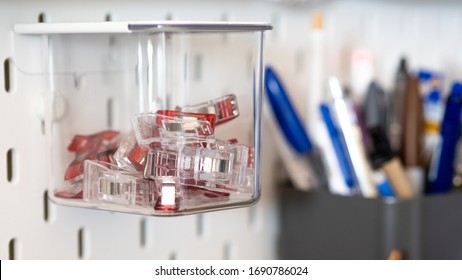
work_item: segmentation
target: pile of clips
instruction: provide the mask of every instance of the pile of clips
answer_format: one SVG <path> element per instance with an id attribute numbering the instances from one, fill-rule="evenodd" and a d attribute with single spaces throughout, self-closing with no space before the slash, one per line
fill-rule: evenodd
<path id="1" fill-rule="evenodd" d="M 104 131 L 90 135 L 75 135 L 67 149 L 76 155 L 66 171 L 64 178 L 69 186 L 56 192 L 54 196 L 71 199 L 82 199 L 87 202 L 116 204 L 131 207 L 153 208 L 157 211 L 175 211 L 207 205 L 226 204 L 234 196 L 243 195 L 247 197 L 253 195 L 253 147 L 238 143 L 236 139 L 226 140 L 215 139 L 214 128 L 235 118 L 239 115 L 236 96 L 232 94 L 203 103 L 170 110 L 160 110 L 153 113 L 146 113 L 135 116 L 132 122 L 133 129 L 125 138 L 118 131 Z"/>

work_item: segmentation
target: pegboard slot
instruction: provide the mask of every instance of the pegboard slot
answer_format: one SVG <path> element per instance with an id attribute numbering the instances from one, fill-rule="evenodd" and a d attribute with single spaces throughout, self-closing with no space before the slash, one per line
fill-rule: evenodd
<path id="1" fill-rule="evenodd" d="M 83 259 L 84 257 L 85 252 L 84 243 L 85 242 L 84 238 L 85 233 L 83 228 L 80 228 L 78 231 L 78 255 L 79 259 Z"/>
<path id="2" fill-rule="evenodd" d="M 11 58 L 7 58 L 4 62 L 4 88 L 7 93 L 9 93 L 12 91 L 12 87 L 13 75 Z"/>
<path id="3" fill-rule="evenodd" d="M 44 136 L 45 134 L 45 121 L 43 120 L 41 120 L 41 132 Z"/>
<path id="4" fill-rule="evenodd" d="M 140 222 L 140 244 L 141 248 L 147 247 L 146 246 L 146 219 L 142 218 Z"/>
<path id="5" fill-rule="evenodd" d="M 48 22 L 46 13 L 42 12 L 38 15 L 38 21 L 39 23 L 43 23 Z"/>
<path id="6" fill-rule="evenodd" d="M 15 260 L 17 257 L 17 251 L 16 253 L 17 247 L 17 243 L 15 238 L 14 238 L 10 240 L 9 245 L 9 260 Z"/>
<path id="7" fill-rule="evenodd" d="M 113 17 L 111 13 L 106 13 L 105 18 L 104 16 L 104 20 L 108 22 L 113 21 Z"/>
<path id="8" fill-rule="evenodd" d="M 202 55 L 200 54 L 196 54 L 194 57 L 194 80 L 198 82 L 201 81 L 202 77 L 203 59 Z"/>
<path id="9" fill-rule="evenodd" d="M 226 260 L 230 260 L 232 256 L 231 253 L 232 255 L 232 244 L 230 242 L 226 242 L 223 246 L 223 259 Z"/>
<path id="10" fill-rule="evenodd" d="M 77 73 L 74 73 L 73 77 L 74 79 L 73 78 L 74 83 L 74 87 L 76 90 L 80 90 L 82 86 L 82 81 L 83 77 L 78 75 Z"/>
<path id="11" fill-rule="evenodd" d="M 12 182 L 16 179 L 16 165 L 17 167 L 16 160 L 16 153 L 14 149 L 9 149 L 7 152 L 6 156 L 7 166 L 7 181 L 11 183 Z"/>
<path id="12" fill-rule="evenodd" d="M 114 62 L 118 60 L 119 58 L 120 53 L 118 51 L 118 42 L 116 37 L 114 36 L 110 36 L 108 39 L 108 57 L 110 61 Z"/>
<path id="13" fill-rule="evenodd" d="M 189 59 L 189 53 L 187 52 L 185 52 L 184 57 L 184 61 L 183 61 L 185 68 L 184 66 L 183 73 L 183 79 L 186 81 L 188 81 L 188 75 Z"/>
<path id="14" fill-rule="evenodd" d="M 203 237 L 204 233 L 204 218 L 205 218 L 203 214 L 198 214 L 197 217 L 197 221 L 196 219 L 197 225 L 197 234 L 199 237 Z"/>
<path id="15" fill-rule="evenodd" d="M 253 227 L 255 227 L 257 216 L 257 207 L 255 206 L 253 206 L 248 208 L 248 226 L 252 228 Z"/>
<path id="16" fill-rule="evenodd" d="M 112 98 L 109 98 L 107 101 L 106 108 L 107 106 L 107 125 L 108 129 L 112 129 L 113 128 L 114 110 L 113 111 L 114 102 Z"/>
<path id="17" fill-rule="evenodd" d="M 48 195 L 48 191 L 45 191 L 43 195 L 43 216 L 45 221 L 48 221 L 49 219 L 49 204 Z"/>

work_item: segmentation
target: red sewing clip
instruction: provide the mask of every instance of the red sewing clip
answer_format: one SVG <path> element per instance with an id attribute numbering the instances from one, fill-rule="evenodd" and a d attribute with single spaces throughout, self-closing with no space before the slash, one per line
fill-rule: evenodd
<path id="1" fill-rule="evenodd" d="M 221 97 L 205 102 L 193 105 L 187 105 L 183 107 L 179 107 L 175 108 L 179 111 L 203 114 L 216 114 L 216 126 L 227 122 L 239 116 L 239 112 L 236 95 L 230 94 L 225 96 Z"/>
<path id="2" fill-rule="evenodd" d="M 117 150 L 114 155 L 114 159 L 116 160 L 118 165 L 126 169 L 133 169 L 141 172 L 144 170 L 146 162 L 146 157 L 148 150 L 140 147 L 137 142 L 133 132 L 131 132 L 122 142 Z"/>
<path id="3" fill-rule="evenodd" d="M 176 149 L 186 145 L 206 145 L 203 143 L 213 142 L 215 139 L 213 132 L 213 121 L 212 124 L 207 120 L 203 120 L 195 117 L 174 117 L 163 115 L 149 113 L 137 115 L 133 121 L 134 130 L 138 144 L 143 148 L 151 150 L 156 150 L 164 148 Z"/>
<path id="4" fill-rule="evenodd" d="M 101 132 L 90 135 L 75 135 L 68 146 L 68 150 L 72 152 L 76 152 L 78 154 L 84 154 L 90 152 L 97 151 L 95 152 L 107 150 L 113 148 L 114 142 L 118 142 L 117 137 L 121 134 L 117 131 L 103 131 Z"/>
<path id="5" fill-rule="evenodd" d="M 66 170 L 64 178 L 66 181 L 74 178 L 78 176 L 83 174 L 84 170 L 84 160 L 94 160 L 103 161 L 109 163 L 115 163 L 113 156 L 117 149 L 111 149 L 97 153 L 93 151 L 83 155 L 78 155 L 76 159 L 73 160 Z"/>
<path id="6" fill-rule="evenodd" d="M 198 120 L 207 121 L 210 125 L 212 131 L 211 132 L 213 133 L 215 127 L 216 121 L 216 115 L 214 114 L 198 113 L 184 112 L 172 110 L 159 110 L 155 113 L 158 115 L 157 120 L 159 125 L 162 125 L 162 121 L 166 119 L 162 117 L 163 116 L 170 117 L 166 120 L 173 118 L 176 118 L 184 120 Z"/>
<path id="7" fill-rule="evenodd" d="M 65 188 L 56 192 L 54 196 L 65 198 L 74 198 L 78 199 L 82 198 L 82 182 L 84 171 L 84 162 L 87 160 L 97 160 L 110 163 L 114 163 L 113 154 L 114 154 L 119 143 L 120 137 L 117 137 L 121 134 L 116 131 L 103 131 L 98 133 L 90 135 L 78 135 L 74 136 L 68 148 L 69 151 L 76 153 L 76 157 L 67 168 L 64 175 L 64 179 L 68 187 Z"/>
<path id="8" fill-rule="evenodd" d="M 159 176 L 154 179 L 156 189 L 157 197 L 154 207 L 155 210 L 166 211 L 174 211 L 179 210 L 180 206 L 181 196 L 181 188 L 179 183 L 179 179 L 177 177 L 169 176 Z"/>
<path id="9" fill-rule="evenodd" d="M 156 196 L 153 186 L 154 182 L 143 178 L 142 173 L 135 171 L 123 169 L 115 165 L 106 162 L 87 160 L 85 163 L 85 172 L 83 188 L 83 197 L 85 201 L 99 203 L 103 202 L 129 206 L 132 207 L 151 207 Z"/>

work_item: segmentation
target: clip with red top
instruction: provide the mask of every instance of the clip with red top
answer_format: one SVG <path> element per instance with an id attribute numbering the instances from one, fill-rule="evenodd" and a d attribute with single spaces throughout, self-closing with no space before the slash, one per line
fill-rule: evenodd
<path id="1" fill-rule="evenodd" d="M 117 150 L 113 156 L 119 166 L 126 169 L 132 169 L 138 171 L 143 172 L 145 165 L 146 161 L 146 157 L 148 150 L 140 147 L 137 142 L 135 136 L 132 131 L 122 142 Z"/>
<path id="2" fill-rule="evenodd" d="M 217 149 L 200 147 L 200 148 L 184 146 L 179 151 L 165 150 L 160 150 L 150 151 L 147 156 L 146 166 L 144 172 L 144 177 L 148 179 L 154 179 L 159 176 L 177 176 L 182 183 L 204 187 L 214 188 L 220 185 L 230 188 L 241 188 L 245 187 L 245 179 L 248 162 L 248 147 L 238 144 L 234 144 L 223 148 Z"/>
<path id="3" fill-rule="evenodd" d="M 108 150 L 99 152 L 91 151 L 85 154 L 81 154 L 76 157 L 71 163 L 66 170 L 64 178 L 67 181 L 75 178 L 83 174 L 84 170 L 84 161 L 89 160 L 94 160 L 103 161 L 109 163 L 115 163 L 113 156 L 116 151 L 116 148 Z"/>
<path id="4" fill-rule="evenodd" d="M 236 95 L 230 94 L 225 96 L 221 97 L 205 102 L 193 105 L 187 105 L 183 107 L 177 107 L 176 110 L 183 112 L 187 112 L 203 114 L 212 114 L 216 115 L 216 126 L 227 122 L 239 116 L 239 112 Z"/>
<path id="5" fill-rule="evenodd" d="M 244 186 L 238 189 L 233 189 L 236 191 L 247 192 L 253 190 L 254 180 L 254 147 L 243 144 L 239 144 L 239 145 L 247 147 L 248 152 L 247 157 L 247 166 L 245 171 L 244 170 L 243 166 L 235 163 L 236 167 L 239 171 L 234 173 L 235 178 L 232 182 L 238 182 L 233 185 L 240 186 Z M 220 140 L 218 138 L 212 146 L 218 149 L 232 148 L 238 143 L 238 139 Z M 239 156 L 242 153 L 236 153 L 236 162 L 241 162 Z M 246 174 L 244 179 L 241 175 L 235 175 L 237 174 L 241 174 L 243 171 Z M 229 187 L 224 186 L 225 188 L 230 189 Z M 245 181 L 243 184 L 243 178 Z"/>
<path id="6" fill-rule="evenodd" d="M 158 150 L 148 153 L 146 166 L 144 174 L 145 178 L 154 179 L 158 176 L 177 176 L 183 179 L 208 180 L 214 179 L 217 180 L 229 180 L 231 172 L 232 155 L 229 152 L 221 150 L 213 150 L 205 148 L 182 147 L 180 151 Z"/>
<path id="7" fill-rule="evenodd" d="M 224 140 L 216 139 L 215 142 L 208 146 L 219 149 L 224 149 L 228 147 L 233 147 L 237 145 L 235 144 L 238 144 L 238 140 L 234 138 L 226 140 Z M 251 146 L 243 144 L 239 144 L 240 145 L 246 146 L 248 150 L 248 154 L 247 167 L 249 168 L 253 168 L 254 164 L 254 148 Z"/>
<path id="8" fill-rule="evenodd" d="M 70 199 L 82 199 L 83 191 L 82 192 L 83 186 L 83 179 L 83 175 L 82 175 L 75 179 L 76 180 L 71 180 L 71 186 L 68 186 L 64 188 L 58 189 L 54 192 L 55 197 Z"/>
<path id="9" fill-rule="evenodd" d="M 115 165 L 106 162 L 87 160 L 85 163 L 85 176 L 83 187 L 83 198 L 86 202 L 99 203 L 109 203 L 134 207 L 152 207 L 157 195 L 154 188 L 154 182 L 143 178 L 142 173 L 134 171 L 122 169 Z"/>
<path id="10" fill-rule="evenodd" d="M 56 197 L 78 199 L 82 199 L 82 182 L 84 178 L 84 163 L 89 160 L 97 160 L 103 162 L 110 163 L 114 163 L 113 155 L 116 150 L 114 149 L 109 150 L 97 153 L 93 152 L 87 153 L 88 154 L 77 155 L 77 158 L 73 160 L 66 170 L 64 178 L 66 181 L 66 187 L 58 190 L 55 194 Z"/>
<path id="11" fill-rule="evenodd" d="M 87 160 L 97 160 L 112 163 L 114 162 L 113 155 L 115 152 L 120 140 L 120 133 L 116 131 L 103 131 L 101 132 L 89 135 L 78 135 L 74 136 L 69 145 L 68 150 L 76 153 L 76 158 L 70 163 L 65 172 L 64 177 L 66 186 L 63 188 L 55 192 L 55 197 L 78 199 L 82 199 L 82 182 L 84 175 L 84 162 Z"/>
<path id="12" fill-rule="evenodd" d="M 87 153 L 92 152 L 98 152 L 108 150 L 114 148 L 114 146 L 118 144 L 119 141 L 118 136 L 121 134 L 117 131 L 104 131 L 89 135 L 75 135 L 68 146 L 68 150 L 72 152 L 76 152 L 78 155 Z"/>
<path id="13" fill-rule="evenodd" d="M 133 126 L 137 142 L 142 148 L 157 149 L 164 147 L 180 147 L 184 145 L 201 145 L 208 142 L 213 142 L 215 138 L 213 132 L 213 125 L 207 120 L 203 120 L 199 118 L 189 116 L 187 117 L 174 117 L 150 113 L 144 113 L 136 116 L 133 121 Z"/>
<path id="14" fill-rule="evenodd" d="M 181 197 L 182 193 L 181 194 L 181 189 L 178 178 L 173 176 L 159 176 L 154 179 L 156 190 L 158 194 L 157 198 L 154 205 L 154 210 L 167 211 L 174 211 L 179 210 L 180 206 Z"/>
<path id="15" fill-rule="evenodd" d="M 67 168 L 64 178 L 67 181 L 83 174 L 83 162 L 86 160 L 98 160 L 112 163 L 114 161 L 112 157 L 118 146 L 120 141 L 119 132 L 115 131 L 104 131 L 89 135 L 78 135 L 74 136 L 68 148 L 69 151 L 76 153 L 76 157 Z"/>
<path id="16" fill-rule="evenodd" d="M 231 175 L 233 171 L 233 163 L 234 159 L 232 151 L 225 149 L 194 148 L 192 147 L 184 147 L 179 151 L 178 166 L 178 175 L 181 177 L 179 178 L 211 181 L 218 182 L 227 182 L 231 179 Z"/>
<path id="17" fill-rule="evenodd" d="M 179 178 L 174 176 L 159 176 L 154 179 L 157 195 L 154 207 L 155 211 L 163 211 L 170 212 L 203 206 L 205 204 L 225 203 L 229 200 L 230 194 L 219 190 L 212 190 L 190 185 L 182 184 Z"/>
<path id="18" fill-rule="evenodd" d="M 158 116 L 157 120 L 159 125 L 161 125 L 163 120 L 162 116 L 179 119 L 188 120 L 197 120 L 208 121 L 210 125 L 212 132 L 214 131 L 216 122 L 216 115 L 214 114 L 184 112 L 172 110 L 158 110 L 156 113 Z"/>

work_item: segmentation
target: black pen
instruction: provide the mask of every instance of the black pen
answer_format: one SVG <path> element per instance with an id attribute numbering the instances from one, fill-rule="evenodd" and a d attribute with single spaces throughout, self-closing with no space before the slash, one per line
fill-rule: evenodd
<path id="1" fill-rule="evenodd" d="M 414 191 L 405 173 L 400 159 L 396 157 L 392 151 L 384 128 L 380 126 L 367 127 L 373 147 L 371 157 L 374 166 L 379 166 L 383 170 L 392 186 L 395 195 L 400 198 L 410 198 L 414 196 Z"/>

